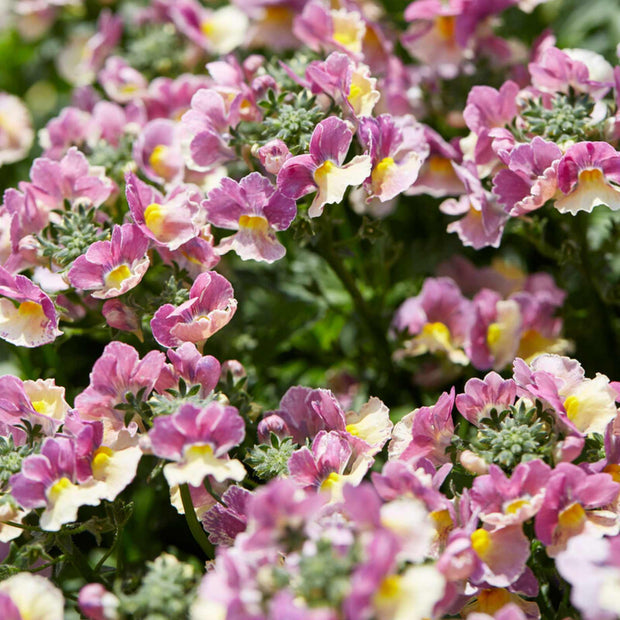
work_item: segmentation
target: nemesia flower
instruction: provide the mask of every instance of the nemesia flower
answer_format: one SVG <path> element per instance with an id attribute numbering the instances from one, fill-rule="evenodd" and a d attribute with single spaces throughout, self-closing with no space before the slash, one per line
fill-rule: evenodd
<path id="1" fill-rule="evenodd" d="M 0 338 L 18 346 L 35 347 L 52 342 L 62 333 L 58 328 L 58 316 L 50 298 L 27 278 L 21 275 L 13 276 L 0 266 Z"/>
<path id="2" fill-rule="evenodd" d="M 413 338 L 406 342 L 404 354 L 417 355 L 440 352 L 445 353 L 452 363 L 464 365 L 470 361 L 462 349 L 466 346 L 473 318 L 471 304 L 462 294 L 454 281 L 448 278 L 426 278 L 418 296 L 407 299 L 398 309 L 393 320 L 393 329 L 400 331 L 404 330 Z"/>
<path id="3" fill-rule="evenodd" d="M 617 534 L 620 527 L 615 517 L 608 526 L 604 520 L 597 519 L 597 509 L 606 507 L 616 499 L 620 490 L 620 484 L 615 482 L 608 473 L 588 474 L 578 466 L 568 463 L 560 463 L 553 471 L 547 483 L 543 505 L 536 516 L 535 525 L 536 536 L 547 546 L 547 552 L 552 558 L 564 549 L 568 540 L 573 536 L 586 532 L 596 535 Z"/>
<path id="4" fill-rule="evenodd" d="M 91 291 L 93 298 L 104 299 L 121 295 L 133 288 L 139 283 L 149 266 L 149 259 L 146 253 L 148 248 L 148 241 L 137 226 L 133 224 L 125 224 L 121 226 L 113 226 L 111 241 L 99 241 L 92 244 L 84 254 L 75 260 L 67 275 L 70 283 L 77 289 Z"/>
<path id="5" fill-rule="evenodd" d="M 296 200 L 309 193 L 318 191 L 308 211 L 309 217 L 317 217 L 321 215 L 325 204 L 337 203 L 341 201 L 348 186 L 360 185 L 369 175 L 371 170 L 371 159 L 367 154 L 354 157 L 347 165 L 342 165 L 353 136 L 344 121 L 336 117 L 329 117 L 318 124 L 314 131 L 310 140 L 309 154 L 292 157 L 285 162 L 278 174 L 277 187 L 284 195 Z"/>
<path id="6" fill-rule="evenodd" d="M 296 214 L 296 206 L 294 200 L 285 196 L 273 187 L 267 178 L 255 172 L 243 178 L 239 183 L 229 178 L 222 179 L 219 186 L 210 191 L 206 200 L 201 203 L 207 218 L 214 226 L 227 229 L 238 230 L 237 233 L 222 240 L 217 248 L 219 253 L 224 253 L 233 249 L 243 260 L 253 259 L 270 263 L 283 257 L 286 250 L 278 241 L 274 231 L 288 229 Z"/>
<path id="7" fill-rule="evenodd" d="M 570 147 L 558 164 L 558 186 L 564 195 L 555 201 L 554 206 L 562 213 L 570 213 L 574 215 L 580 211 L 591 212 L 594 207 L 600 205 L 606 205 L 613 211 L 620 209 L 620 188 L 615 184 L 620 184 L 620 154 L 609 144 L 605 142 L 581 142 Z"/>
<path id="8" fill-rule="evenodd" d="M 320 431 L 313 440 L 311 449 L 305 446 L 293 452 L 288 462 L 288 466 L 291 478 L 307 490 L 313 488 L 330 493 L 333 501 L 341 501 L 343 485 L 347 483 L 355 485 L 359 484 L 371 465 L 373 459 L 366 455 L 361 455 L 355 458 L 351 445 L 346 438 L 334 431 Z"/>
<path id="9" fill-rule="evenodd" d="M 585 533 L 569 539 L 565 550 L 558 554 L 555 560 L 558 571 L 571 585 L 571 601 L 586 620 L 613 620 L 620 612 L 620 599 L 618 595 L 617 585 L 620 578 L 620 536 L 603 538 Z"/>
<path id="10" fill-rule="evenodd" d="M 541 207 L 549 200 L 553 198 L 557 191 L 557 164 L 562 156 L 560 148 L 554 143 L 545 141 L 537 135 L 531 143 L 516 146 L 511 152 L 507 163 L 508 167 L 500 170 L 493 178 L 493 192 L 498 197 L 498 201 L 511 216 L 517 216 L 526 214 Z"/>
<path id="11" fill-rule="evenodd" d="M 225 505 L 216 503 L 204 513 L 201 520 L 204 527 L 209 534 L 209 540 L 214 544 L 226 546 L 232 545 L 237 535 L 246 529 L 248 516 L 247 511 L 248 504 L 252 493 L 242 487 L 234 485 L 229 487 L 223 495 L 222 499 Z"/>
<path id="12" fill-rule="evenodd" d="M 200 385 L 199 395 L 203 398 L 209 395 L 215 388 L 220 378 L 222 368 L 218 360 L 210 355 L 202 356 L 193 343 L 187 342 L 175 349 L 167 349 L 167 355 L 171 363 L 168 367 L 170 371 L 168 375 L 165 370 L 161 373 L 156 386 L 157 391 L 161 393 L 170 388 L 177 387 L 179 378 L 183 379 L 188 386 Z"/>
<path id="13" fill-rule="evenodd" d="M 61 591 L 52 584 L 49 580 L 44 577 L 26 572 L 22 572 L 12 575 L 0 583 L 0 611 L 4 620 L 62 620 L 64 616 L 64 599 Z"/>
<path id="14" fill-rule="evenodd" d="M 499 247 L 505 223 L 508 217 L 495 202 L 490 193 L 485 191 L 472 163 L 461 165 L 453 164 L 456 174 L 465 186 L 466 193 L 458 199 L 447 199 L 440 206 L 441 211 L 449 215 L 463 215 L 462 218 L 448 225 L 447 232 L 456 232 L 464 246 L 479 249 L 489 246 L 494 247 Z"/>
<path id="15" fill-rule="evenodd" d="M 244 42 L 248 26 L 248 19 L 245 13 L 233 6 L 225 6 L 216 10 L 206 9 L 192 0 L 181 0 L 171 4 L 170 16 L 178 29 L 197 45 L 210 53 L 221 54 L 226 54 L 232 51 Z"/>
<path id="16" fill-rule="evenodd" d="M 44 149 L 43 156 L 55 160 L 60 160 L 71 146 L 80 146 L 85 140 L 88 134 L 91 118 L 90 114 L 78 108 L 69 106 L 63 109 L 57 117 L 51 119 L 47 124 L 39 133 L 39 141 L 42 148 Z"/>
<path id="17" fill-rule="evenodd" d="M 142 74 L 133 68 L 122 58 L 118 56 L 112 56 L 107 59 L 103 69 L 99 70 L 98 79 L 99 82 L 110 99 L 119 103 L 127 103 L 138 97 L 146 95 L 147 81 Z"/>
<path id="18" fill-rule="evenodd" d="M 186 342 L 192 342 L 200 345 L 232 319 L 237 307 L 237 300 L 233 297 L 234 293 L 232 286 L 224 277 L 212 270 L 199 275 L 194 282 L 190 290 L 189 300 L 177 307 L 170 304 L 166 304 L 157 310 L 151 322 L 151 327 L 154 337 L 161 346 L 172 347 L 178 346 Z"/>
<path id="19" fill-rule="evenodd" d="M 297 38 L 307 45 L 311 50 L 318 51 L 324 49 L 330 51 L 341 51 L 356 56 L 362 52 L 362 44 L 366 29 L 366 25 L 358 11 L 350 11 L 345 8 L 331 10 L 319 0 L 312 0 L 305 3 L 303 10 L 294 20 L 293 32 Z"/>
<path id="20" fill-rule="evenodd" d="M 523 523 L 533 517 L 540 509 L 544 500 L 547 483 L 552 472 L 551 468 L 540 460 L 536 460 L 518 464 L 509 479 L 496 465 L 490 465 L 488 475 L 477 476 L 474 480 L 471 493 L 472 505 L 474 509 L 479 508 L 479 518 L 490 527 L 496 528 Z"/>
<path id="21" fill-rule="evenodd" d="M 414 462 L 421 458 L 427 458 L 436 465 L 441 465 L 448 462 L 449 458 L 445 451 L 450 444 L 454 429 L 452 414 L 455 397 L 455 392 L 453 387 L 450 393 L 444 392 L 434 406 L 418 408 L 407 414 L 395 425 L 388 449 L 389 458 Z"/>
<path id="22" fill-rule="evenodd" d="M 84 204 L 90 206 L 97 207 L 104 203 L 111 194 L 113 186 L 110 180 L 101 174 L 101 170 L 90 166 L 85 155 L 72 146 L 59 162 L 42 157 L 38 158 L 34 161 L 30 171 L 30 178 L 38 199 L 42 200 L 49 210 L 56 209 L 64 209 L 64 200 L 70 201 L 71 205 Z"/>
<path id="23" fill-rule="evenodd" d="M 585 373 L 578 361 L 558 355 L 546 354 L 537 357 L 527 365 L 521 358 L 514 361 L 514 377 L 521 395 L 537 398 L 548 403 L 555 412 L 561 422 L 572 431 L 584 435 L 592 433 L 604 434 L 609 423 L 617 417 L 618 411 L 615 402 L 617 395 L 606 376 L 598 372 L 594 379 L 585 378 Z"/>
<path id="24" fill-rule="evenodd" d="M 105 348 L 100 358 L 96 361 L 90 374 L 90 385 L 75 398 L 75 406 L 84 420 L 101 420 L 105 423 L 105 436 L 117 434 L 124 426 L 125 412 L 115 408 L 117 404 L 126 403 L 126 394 L 130 392 L 135 396 L 142 390 L 144 400 L 149 397 L 165 365 L 165 355 L 160 351 L 150 351 L 141 360 L 137 351 L 129 345 L 119 342 L 111 342 Z"/>
<path id="25" fill-rule="evenodd" d="M 22 381 L 11 375 L 0 376 L 0 420 L 11 426 L 19 424 L 21 420 L 27 420 L 33 427 L 40 424 L 42 432 L 46 435 L 52 436 L 62 423 L 69 409 L 69 405 L 65 401 L 65 387 L 56 386 L 54 379 L 44 379 Z M 18 437 L 22 432 L 18 429 L 12 429 L 12 433 L 16 442 L 20 443 Z"/>
<path id="26" fill-rule="evenodd" d="M 307 66 L 305 76 L 310 83 L 311 89 L 314 94 L 326 93 L 342 108 L 344 113 L 356 117 L 370 117 L 374 107 L 380 97 L 380 92 L 375 88 L 377 80 L 371 77 L 369 68 L 365 65 L 355 63 L 348 55 L 334 52 L 324 61 L 314 61 Z"/>
<path id="27" fill-rule="evenodd" d="M 370 117 L 362 119 L 358 131 L 358 137 L 362 145 L 372 156 L 372 170 L 369 181 L 366 182 L 370 195 L 379 198 L 382 202 L 393 198 L 410 188 L 417 178 L 420 169 L 429 152 L 428 146 L 424 137 L 424 130 L 411 116 L 395 118 L 384 114 L 375 119 Z"/>
<path id="28" fill-rule="evenodd" d="M 257 149 L 257 155 L 261 163 L 264 167 L 266 171 L 272 174 L 277 175 L 285 161 L 292 156 L 285 143 L 279 139 L 272 139 Z"/>
<path id="29" fill-rule="evenodd" d="M 227 457 L 228 450 L 242 442 L 245 434 L 245 424 L 236 408 L 213 402 L 201 408 L 189 403 L 185 404 L 173 415 L 156 417 L 149 435 L 153 451 L 159 457 L 174 461 L 164 466 L 164 474 L 169 485 L 188 483 L 198 487 L 207 475 L 211 475 L 216 481 L 221 482 L 229 479 L 240 481 L 245 477 L 245 469 L 241 462 Z"/>
<path id="30" fill-rule="evenodd" d="M 164 197 L 155 189 L 139 180 L 135 174 L 129 172 L 126 176 L 126 196 L 132 218 L 145 236 L 170 250 L 175 250 L 199 235 L 198 220 L 198 204 L 200 197 L 198 189 L 192 186 L 179 185 L 173 188 L 168 195 Z"/>
<path id="31" fill-rule="evenodd" d="M 184 141 L 187 145 L 185 153 L 189 167 L 194 170 L 205 171 L 234 158 L 234 151 L 228 146 L 229 132 L 229 124 L 228 113 L 223 96 L 215 90 L 205 88 L 197 91 L 191 99 L 191 108 L 181 117 L 181 130 Z"/>
<path id="32" fill-rule="evenodd" d="M 82 587 L 78 596 L 78 604 L 81 612 L 90 620 L 107 620 L 115 617 L 116 611 L 119 604 L 118 598 L 113 594 L 105 589 L 104 586 L 98 583 L 91 583 Z"/>
<path id="33" fill-rule="evenodd" d="M 30 114 L 20 99 L 13 95 L 1 91 L 0 96 L 0 166 L 23 159 L 27 154 L 32 144 L 34 136 Z"/>
<path id="34" fill-rule="evenodd" d="M 477 427 L 481 419 L 488 417 L 492 409 L 500 412 L 514 403 L 517 387 L 513 379 L 503 380 L 501 376 L 494 372 L 490 372 L 483 379 L 473 378 L 467 381 L 464 388 L 464 393 L 457 395 L 455 403 L 459 413 Z"/>
<path id="35" fill-rule="evenodd" d="M 146 124 L 134 143 L 132 153 L 134 159 L 149 180 L 159 183 L 173 183 L 182 181 L 185 169 L 185 163 L 181 147 L 180 136 L 178 132 L 178 124 L 168 119 L 155 119 Z"/>
<path id="36" fill-rule="evenodd" d="M 58 531 L 63 524 L 76 521 L 79 507 L 86 505 L 97 506 L 100 502 L 98 483 L 87 472 L 78 469 L 77 443 L 66 437 L 46 438 L 41 449 L 41 453 L 29 456 L 23 461 L 21 472 L 12 476 L 10 480 L 12 495 L 21 506 L 28 509 L 45 508 L 40 518 L 40 527 L 47 531 Z"/>

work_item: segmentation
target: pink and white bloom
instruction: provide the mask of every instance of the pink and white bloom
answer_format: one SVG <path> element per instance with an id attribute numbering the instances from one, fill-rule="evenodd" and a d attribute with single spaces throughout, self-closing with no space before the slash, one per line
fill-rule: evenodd
<path id="1" fill-rule="evenodd" d="M 199 235 L 199 201 L 201 197 L 197 187 L 178 185 L 165 197 L 151 186 L 139 180 L 135 174 L 129 172 L 126 176 L 126 195 L 131 215 L 134 221 L 146 237 L 170 250 L 175 250 Z"/>
<path id="2" fill-rule="evenodd" d="M 26 156 L 32 145 L 34 137 L 34 132 L 32 128 L 32 121 L 29 111 L 18 97 L 2 92 L 0 96 L 0 166 L 20 160 Z"/>
<path id="3" fill-rule="evenodd" d="M 165 355 L 160 351 L 150 351 L 141 360 L 137 351 L 129 345 L 119 342 L 111 342 L 105 348 L 100 358 L 96 361 L 90 374 L 90 385 L 75 398 L 75 406 L 83 420 L 102 420 L 105 425 L 105 436 L 115 436 L 124 426 L 125 412 L 115 408 L 117 404 L 126 403 L 126 394 L 130 392 L 134 395 L 141 391 L 145 400 L 150 395 L 165 365 Z"/>
<path id="4" fill-rule="evenodd" d="M 188 483 L 194 486 L 201 485 L 205 477 L 210 475 L 218 482 L 229 480 L 241 481 L 246 475 L 245 469 L 240 461 L 228 457 L 229 450 L 242 442 L 245 435 L 245 424 L 236 408 L 213 402 L 200 408 L 192 404 L 185 404 L 173 415 L 156 417 L 149 436 L 154 454 L 162 458 L 175 461 L 164 466 L 164 474 L 170 486 Z"/>
<path id="5" fill-rule="evenodd" d="M 185 162 L 182 150 L 178 124 L 170 120 L 161 118 L 150 121 L 143 128 L 133 146 L 133 158 L 149 180 L 162 184 L 179 182 L 183 180 L 185 169 Z"/>
<path id="6" fill-rule="evenodd" d="M 316 191 L 317 193 L 308 211 L 308 215 L 313 218 L 321 215 L 325 204 L 342 202 L 347 187 L 360 185 L 371 173 L 371 158 L 367 155 L 358 155 L 345 165 L 343 163 L 352 140 L 353 135 L 344 121 L 336 117 L 329 117 L 319 123 L 313 132 L 310 142 L 309 154 L 292 157 L 285 162 L 278 174 L 277 187 L 284 195 L 296 200 L 309 193 Z"/>
<path id="7" fill-rule="evenodd" d="M 283 257 L 286 250 L 278 241 L 274 231 L 288 229 L 296 214 L 296 207 L 294 199 L 285 196 L 273 187 L 267 179 L 255 171 L 238 182 L 228 178 L 222 179 L 219 186 L 210 191 L 206 200 L 201 204 L 210 223 L 221 228 L 238 230 L 237 233 L 221 241 L 217 249 L 220 254 L 233 250 L 244 260 L 252 259 L 271 263 Z"/>
<path id="8" fill-rule="evenodd" d="M 562 213 L 570 213 L 574 215 L 580 211 L 591 212 L 597 205 L 606 205 L 613 211 L 620 209 L 620 153 L 607 142 L 581 142 L 570 147 L 558 164 L 558 186 L 563 194 L 555 203 L 555 208 Z"/>
<path id="9" fill-rule="evenodd" d="M 493 193 L 498 197 L 498 201 L 511 216 L 523 215 L 540 208 L 549 200 L 555 196 L 558 189 L 557 172 L 558 163 L 562 155 L 560 148 L 554 143 L 545 141 L 541 137 L 535 136 L 531 143 L 518 145 L 510 153 L 507 163 L 508 167 L 500 170 L 493 178 Z"/>
<path id="10" fill-rule="evenodd" d="M 146 253 L 148 248 L 148 240 L 137 226 L 133 224 L 125 224 L 113 228 L 111 240 L 94 242 L 88 249 L 86 253 L 75 260 L 67 275 L 70 283 L 77 289 L 89 291 L 94 298 L 105 299 L 119 296 L 138 285 L 148 268 L 149 259 Z"/>
<path id="11" fill-rule="evenodd" d="M 427 353 L 443 353 L 455 364 L 465 365 L 470 362 L 464 350 L 467 344 L 473 317 L 471 302 L 463 296 L 457 285 L 449 278 L 427 278 L 418 296 L 406 299 L 396 312 L 393 322 L 393 329 L 400 331 L 406 330 L 407 335 L 412 337 L 406 343 L 402 354 L 415 356 Z"/>
<path id="12" fill-rule="evenodd" d="M 464 388 L 464 393 L 457 395 L 455 402 L 458 412 L 471 423 L 478 427 L 481 419 L 488 417 L 494 408 L 499 413 L 515 403 L 517 387 L 513 379 L 503 380 L 501 376 L 494 372 L 490 372 L 483 379 L 473 378 L 467 381 Z"/>
<path id="13" fill-rule="evenodd" d="M 190 289 L 190 299 L 177 307 L 167 304 L 158 309 L 151 321 L 151 327 L 154 337 L 160 345 L 167 347 L 174 347 L 179 346 L 185 342 L 191 342 L 201 345 L 212 335 L 227 324 L 232 319 L 237 307 L 237 303 L 232 286 L 228 280 L 216 272 L 208 271 L 199 275 Z"/>
<path id="14" fill-rule="evenodd" d="M 148 83 L 146 79 L 142 74 L 132 67 L 122 58 L 118 56 L 113 56 L 108 58 L 103 68 L 98 75 L 98 80 L 101 85 L 110 99 L 119 103 L 127 103 L 131 101 L 145 96 Z"/>
<path id="15" fill-rule="evenodd" d="M 27 278 L 21 275 L 13 276 L 0 266 L 0 338 L 18 346 L 35 347 L 52 342 L 62 333 L 58 328 L 58 315 L 50 298 Z"/>
<path id="16" fill-rule="evenodd" d="M 375 118 L 368 117 L 361 119 L 358 131 L 358 137 L 362 145 L 372 158 L 372 172 L 365 185 L 371 197 L 376 197 L 382 202 L 389 200 L 410 188 L 417 178 L 421 167 L 429 152 L 429 148 L 424 136 L 424 129 L 410 116 L 394 118 L 390 115 L 383 114 Z"/>
<path id="17" fill-rule="evenodd" d="M 44 577 L 27 572 L 21 572 L 10 577 L 0 583 L 0 615 L 6 620 L 64 620 L 64 599 L 61 591 L 52 584 L 49 580 Z"/>
<path id="18" fill-rule="evenodd" d="M 377 80 L 371 77 L 369 68 L 365 65 L 355 63 L 348 55 L 334 52 L 324 61 L 315 61 L 309 64 L 306 70 L 306 78 L 310 83 L 311 89 L 314 94 L 326 93 L 342 108 L 344 113 L 355 118 L 371 116 L 374 107 L 380 97 L 379 91 L 375 89 Z"/>

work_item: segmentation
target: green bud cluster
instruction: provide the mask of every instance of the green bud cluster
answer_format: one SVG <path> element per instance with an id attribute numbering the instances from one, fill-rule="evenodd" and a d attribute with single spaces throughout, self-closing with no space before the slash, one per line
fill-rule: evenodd
<path id="1" fill-rule="evenodd" d="M 556 438 L 552 430 L 552 422 L 545 413 L 541 411 L 541 406 L 534 407 L 527 405 L 524 401 L 520 401 L 517 405 L 500 412 L 493 411 L 490 418 L 481 420 L 481 425 L 471 443 L 471 449 L 484 459 L 488 464 L 495 464 L 506 470 L 511 470 L 520 463 L 536 459 L 541 459 L 551 463 L 552 451 Z"/>
<path id="2" fill-rule="evenodd" d="M 116 593 L 119 599 L 119 612 L 126 618 L 150 620 L 183 620 L 189 617 L 189 610 L 200 575 L 193 565 L 182 562 L 172 555 L 164 553 L 152 562 L 147 563 L 147 572 L 138 590 L 131 594 Z"/>
<path id="3" fill-rule="evenodd" d="M 561 144 L 567 142 L 589 140 L 598 138 L 599 131 L 597 127 L 592 121 L 591 115 L 594 107 L 594 102 L 587 94 L 577 95 L 571 92 L 567 95 L 559 93 L 553 97 L 550 109 L 543 106 L 541 100 L 532 100 L 522 113 L 522 117 L 527 121 L 526 133 L 538 135 L 548 140 Z"/>
<path id="4" fill-rule="evenodd" d="M 85 205 L 78 205 L 76 210 L 62 213 L 62 222 L 58 224 L 50 224 L 48 237 L 39 236 L 38 240 L 42 248 L 42 254 L 61 266 L 66 266 L 86 252 L 92 243 L 106 239 L 110 233 L 106 230 L 102 230 L 95 220 L 95 210 Z"/>
<path id="5" fill-rule="evenodd" d="M 288 461 L 291 455 L 298 446 L 288 437 L 281 439 L 271 432 L 270 443 L 266 444 L 259 444 L 252 448 L 245 460 L 254 470 L 257 476 L 264 480 L 269 480 L 276 477 L 288 475 Z"/>

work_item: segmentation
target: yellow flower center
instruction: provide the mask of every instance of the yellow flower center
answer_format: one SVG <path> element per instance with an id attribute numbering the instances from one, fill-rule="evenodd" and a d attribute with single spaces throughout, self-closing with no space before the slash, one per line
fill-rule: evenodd
<path id="1" fill-rule="evenodd" d="M 605 184 L 605 178 L 602 171 L 597 168 L 593 169 L 589 169 L 583 170 L 579 173 L 579 184 L 592 185 L 596 185 Z"/>
<path id="2" fill-rule="evenodd" d="M 530 504 L 529 500 L 522 498 L 516 499 L 507 504 L 505 508 L 505 514 L 513 514 L 517 513 L 520 509 L 529 505 Z"/>
<path id="3" fill-rule="evenodd" d="M 390 157 L 386 157 L 381 160 L 375 167 L 371 174 L 371 178 L 373 185 L 381 185 L 385 181 L 385 177 L 389 172 L 395 165 L 394 159 Z"/>
<path id="4" fill-rule="evenodd" d="M 620 465 L 616 464 L 608 464 L 603 470 L 604 473 L 610 474 L 615 482 L 620 482 Z"/>
<path id="5" fill-rule="evenodd" d="M 573 396 L 569 396 L 564 402 L 564 407 L 566 411 L 568 419 L 573 421 L 578 416 L 580 403 L 577 397 Z"/>
<path id="6" fill-rule="evenodd" d="M 165 211 L 163 206 L 158 203 L 152 203 L 144 210 L 144 218 L 147 228 L 156 235 L 161 234 L 165 217 Z"/>
<path id="7" fill-rule="evenodd" d="M 43 400 L 40 400 L 36 401 L 32 401 L 31 403 L 36 412 L 42 414 L 47 414 L 50 409 L 50 405 L 47 401 Z"/>
<path id="8" fill-rule="evenodd" d="M 314 177 L 315 181 L 319 184 L 337 167 L 332 161 L 327 160 L 317 168 L 314 173 Z"/>
<path id="9" fill-rule="evenodd" d="M 95 451 L 91 464 L 91 466 L 94 478 L 101 479 L 105 477 L 106 469 L 111 457 L 114 453 L 111 449 L 105 446 L 102 446 Z"/>
<path id="10" fill-rule="evenodd" d="M 487 329 L 487 337 L 486 335 L 487 344 L 491 349 L 500 339 L 502 335 L 502 326 L 498 323 L 491 323 Z"/>
<path id="11" fill-rule="evenodd" d="M 434 155 L 428 158 L 428 166 L 430 171 L 437 174 L 444 174 L 453 173 L 453 168 L 450 159 L 438 155 Z"/>
<path id="12" fill-rule="evenodd" d="M 188 447 L 185 451 L 185 457 L 189 460 L 209 456 L 213 454 L 213 449 L 211 445 L 207 444 L 197 444 Z"/>
<path id="13" fill-rule="evenodd" d="M 488 552 L 491 545 L 491 539 L 490 535 L 488 531 L 481 528 L 479 528 L 472 533 L 470 538 L 471 538 L 472 547 L 478 556 L 482 559 Z"/>
<path id="14" fill-rule="evenodd" d="M 155 172 L 158 175 L 165 178 L 170 172 L 170 169 L 166 162 L 167 155 L 169 151 L 169 147 L 162 145 L 157 145 L 153 150 L 149 158 L 149 163 L 151 167 Z"/>
<path id="15" fill-rule="evenodd" d="M 558 520 L 558 526 L 562 528 L 573 530 L 578 528 L 582 525 L 586 518 L 586 514 L 584 509 L 579 503 L 575 503 L 560 512 Z"/>
<path id="16" fill-rule="evenodd" d="M 107 288 L 118 289 L 127 278 L 131 277 L 131 272 L 129 268 L 126 264 L 121 264 L 109 272 L 105 277 L 105 284 Z"/>
<path id="17" fill-rule="evenodd" d="M 510 595 L 508 591 L 502 588 L 496 589 L 486 589 L 481 591 L 478 595 L 477 611 L 488 614 L 493 614 L 501 609 L 510 602 Z"/>
<path id="18" fill-rule="evenodd" d="M 42 306 L 34 301 L 28 300 L 21 303 L 18 308 L 18 313 L 20 317 L 24 318 L 28 318 L 34 320 L 39 318 L 44 319 L 45 317 Z"/>
<path id="19" fill-rule="evenodd" d="M 331 472 L 327 477 L 322 483 L 320 489 L 323 491 L 329 491 L 339 484 L 341 477 L 341 475 L 335 472 Z"/>
<path id="20" fill-rule="evenodd" d="M 207 38 L 211 38 L 215 33 L 217 28 L 213 20 L 208 19 L 201 22 L 201 31 Z"/>
<path id="21" fill-rule="evenodd" d="M 55 503 L 62 493 L 73 485 L 71 481 L 66 477 L 62 477 L 50 487 L 48 494 L 49 499 Z"/>
<path id="22" fill-rule="evenodd" d="M 239 219 L 239 224 L 240 228 L 252 230 L 258 232 L 265 232 L 268 230 L 269 226 L 267 219 L 261 216 L 253 215 L 242 215 Z"/>
<path id="23" fill-rule="evenodd" d="M 402 578 L 398 575 L 390 575 L 383 579 L 374 597 L 375 604 L 380 607 L 393 602 L 399 597 L 401 590 L 401 584 Z"/>
<path id="24" fill-rule="evenodd" d="M 455 31 L 455 16 L 440 16 L 436 19 L 435 23 L 437 30 L 441 37 L 447 40 L 451 40 L 454 39 Z"/>

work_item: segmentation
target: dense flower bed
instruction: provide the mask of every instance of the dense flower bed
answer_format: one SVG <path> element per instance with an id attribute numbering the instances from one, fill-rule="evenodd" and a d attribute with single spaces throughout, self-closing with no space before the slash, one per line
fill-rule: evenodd
<path id="1" fill-rule="evenodd" d="M 192 0 L 15 0 L 0 4 L 0 176 L 3 192 L 0 214 L 0 550 L 0 617 L 6 620 L 221 619 L 371 620 L 580 618 L 602 620 L 620 617 L 620 436 L 618 364 L 620 285 L 620 74 L 612 29 L 620 14 L 597 2 L 577 38 L 589 39 L 599 52 L 562 43 L 585 7 L 562 0 L 368 0 L 234 0 L 229 3 Z"/>

